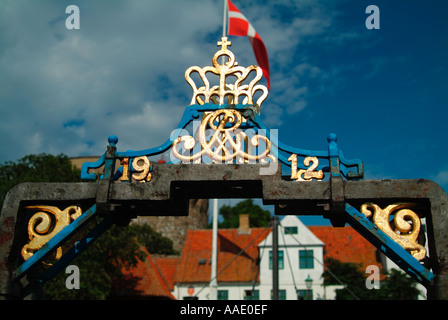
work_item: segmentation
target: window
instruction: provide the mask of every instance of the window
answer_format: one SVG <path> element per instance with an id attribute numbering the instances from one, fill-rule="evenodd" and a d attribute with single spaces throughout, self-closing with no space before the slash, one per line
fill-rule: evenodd
<path id="1" fill-rule="evenodd" d="M 228 290 L 218 290 L 217 293 L 217 299 L 220 300 L 228 300 Z"/>
<path id="2" fill-rule="evenodd" d="M 278 266 L 279 270 L 282 269 L 284 269 L 284 254 L 283 250 L 279 250 L 278 253 Z M 272 251 L 269 251 L 269 269 L 273 270 L 272 269 Z"/>
<path id="3" fill-rule="evenodd" d="M 245 293 L 244 300 L 259 300 L 259 290 L 245 290 Z"/>
<path id="4" fill-rule="evenodd" d="M 279 300 L 286 300 L 286 290 L 279 290 Z M 273 298 L 273 290 L 271 290 L 271 301 Z"/>
<path id="5" fill-rule="evenodd" d="M 288 227 L 284 227 L 285 234 L 291 234 L 289 235 L 298 234 L 298 227 L 296 226 L 290 226 Z"/>
<path id="6" fill-rule="evenodd" d="M 299 268 L 302 269 L 313 269 L 314 267 L 313 250 L 299 250 Z"/>
<path id="7" fill-rule="evenodd" d="M 298 301 L 299 300 L 312 300 L 313 296 L 313 294 L 312 290 L 307 289 L 305 290 L 297 290 Z"/>

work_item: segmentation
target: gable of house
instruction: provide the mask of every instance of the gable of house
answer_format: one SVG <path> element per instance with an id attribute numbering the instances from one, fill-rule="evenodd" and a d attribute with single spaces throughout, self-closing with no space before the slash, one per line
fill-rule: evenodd
<path id="1" fill-rule="evenodd" d="M 306 226 L 303 223 L 297 216 L 293 215 L 289 215 L 284 217 L 279 221 L 278 242 L 279 246 L 324 246 L 324 242 L 320 239 Z M 272 247 L 272 233 L 270 233 L 265 240 L 260 243 L 259 247 Z"/>

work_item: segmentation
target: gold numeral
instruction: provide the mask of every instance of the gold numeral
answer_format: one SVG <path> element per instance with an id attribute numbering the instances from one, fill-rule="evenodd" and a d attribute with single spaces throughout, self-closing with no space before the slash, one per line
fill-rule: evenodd
<path id="1" fill-rule="evenodd" d="M 301 169 L 297 171 L 297 154 L 292 154 L 288 159 L 289 162 L 291 162 L 291 179 L 298 181 L 311 181 L 312 179 L 321 180 L 324 178 L 323 170 L 315 171 L 319 164 L 317 157 L 306 157 L 303 162 L 304 165 L 310 168 L 306 169 Z M 310 162 L 312 164 L 310 167 Z"/>
<path id="2" fill-rule="evenodd" d="M 132 178 L 136 181 L 145 182 L 145 181 L 149 182 L 152 176 L 150 172 L 150 163 L 149 159 L 145 156 L 141 156 L 133 159 L 132 164 L 132 168 L 137 172 L 132 174 Z M 123 174 L 119 181 L 129 181 L 129 158 L 125 158 L 120 161 L 123 166 Z"/>

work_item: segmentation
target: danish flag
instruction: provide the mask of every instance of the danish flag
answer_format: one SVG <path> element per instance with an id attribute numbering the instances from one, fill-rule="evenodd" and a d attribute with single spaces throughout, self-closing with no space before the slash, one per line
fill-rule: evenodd
<path id="1" fill-rule="evenodd" d="M 262 70 L 265 77 L 267 81 L 267 86 L 270 90 L 269 63 L 268 56 L 266 48 L 262 40 L 254 28 L 247 19 L 236 7 L 230 0 L 227 0 L 228 4 L 228 35 L 237 36 L 247 36 L 252 46 L 257 62 L 259 66 Z"/>

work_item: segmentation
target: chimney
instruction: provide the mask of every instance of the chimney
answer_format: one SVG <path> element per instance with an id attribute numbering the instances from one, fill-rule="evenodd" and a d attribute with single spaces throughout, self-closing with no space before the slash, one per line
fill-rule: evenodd
<path id="1" fill-rule="evenodd" d="M 250 229 L 249 218 L 249 214 L 240 214 L 239 217 L 239 223 L 238 234 L 250 234 Z"/>

